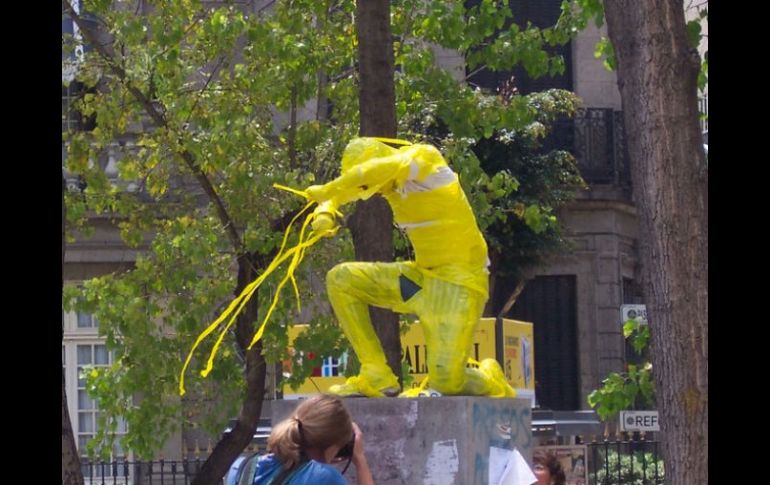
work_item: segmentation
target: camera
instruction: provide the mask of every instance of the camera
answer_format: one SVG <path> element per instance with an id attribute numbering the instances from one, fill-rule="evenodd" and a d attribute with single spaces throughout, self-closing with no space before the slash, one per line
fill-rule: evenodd
<path id="1" fill-rule="evenodd" d="M 352 457 L 354 447 L 355 443 L 355 432 L 350 441 L 343 447 L 337 452 L 336 458 L 348 458 Z"/>

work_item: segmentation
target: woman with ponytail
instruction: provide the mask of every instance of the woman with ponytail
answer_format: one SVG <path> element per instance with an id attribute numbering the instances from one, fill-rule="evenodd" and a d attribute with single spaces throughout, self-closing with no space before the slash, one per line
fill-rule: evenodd
<path id="1" fill-rule="evenodd" d="M 259 460 L 253 485 L 348 485 L 341 473 L 331 464 L 340 461 L 349 461 L 355 465 L 357 473 L 357 485 L 375 485 L 363 450 L 363 435 L 357 425 L 353 423 L 349 413 L 338 397 L 327 395 L 317 395 L 300 403 L 292 415 L 274 426 L 268 441 L 268 450 L 272 452 Z"/>

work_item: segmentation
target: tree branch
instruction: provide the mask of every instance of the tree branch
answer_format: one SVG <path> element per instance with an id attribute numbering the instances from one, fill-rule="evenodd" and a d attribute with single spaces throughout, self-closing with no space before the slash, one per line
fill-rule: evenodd
<path id="1" fill-rule="evenodd" d="M 143 107 L 146 112 L 157 125 L 177 134 L 177 140 L 180 146 L 176 152 L 192 172 L 216 209 L 217 214 L 236 252 L 240 253 L 242 249 L 242 241 L 236 230 L 235 226 L 222 201 L 208 178 L 197 163 L 191 152 L 183 147 L 182 136 L 178 129 L 173 129 L 165 115 L 165 110 L 159 110 L 147 96 L 132 83 L 124 69 L 117 63 L 114 55 L 111 50 L 97 42 L 96 34 L 83 21 L 81 17 L 74 9 L 69 0 L 62 0 L 62 10 L 69 15 L 77 25 L 85 39 L 105 61 L 110 69 L 121 81 L 126 88 Z"/>
<path id="2" fill-rule="evenodd" d="M 482 65 L 470 73 L 465 76 L 464 81 L 469 82 L 470 82 L 469 79 L 470 78 L 479 72 L 487 67 L 486 64 L 484 64 Z"/>
<path id="3" fill-rule="evenodd" d="M 222 56 L 216 66 L 212 70 L 206 82 L 203 87 L 199 90 L 195 100 L 188 116 L 185 121 L 185 125 L 187 124 L 193 115 L 196 108 L 204 92 L 205 92 L 214 76 L 222 65 L 226 57 Z"/>
<path id="4" fill-rule="evenodd" d="M 526 284 L 526 279 L 522 278 L 517 284 L 517 285 L 511 294 L 506 301 L 501 310 L 497 316 L 497 318 L 503 318 L 506 313 L 510 310 L 523 290 Z"/>
<path id="5" fill-rule="evenodd" d="M 297 155 L 296 150 L 297 118 L 298 90 L 295 84 L 291 89 L 290 128 L 289 126 L 288 141 L 288 151 L 290 166 L 293 170 L 297 168 Z"/>
<path id="6" fill-rule="evenodd" d="M 182 34 L 180 41 L 180 43 L 184 41 L 186 37 L 190 32 L 201 20 L 207 16 L 205 13 L 204 14 L 196 15 L 193 22 L 188 26 Z M 168 52 L 171 48 L 179 44 L 174 43 L 169 45 L 162 51 L 155 56 L 157 57 L 162 56 Z"/>

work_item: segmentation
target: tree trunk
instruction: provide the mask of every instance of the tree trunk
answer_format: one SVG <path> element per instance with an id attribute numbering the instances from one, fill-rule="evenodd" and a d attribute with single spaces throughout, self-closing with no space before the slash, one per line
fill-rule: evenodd
<path id="1" fill-rule="evenodd" d="M 390 6 L 387 0 L 357 1 L 356 10 L 360 85 L 359 90 L 360 136 L 396 137 L 397 131 L 395 108 L 393 43 L 390 28 Z M 393 217 L 389 206 L 383 198 L 376 196 L 366 201 L 359 201 L 349 221 L 357 261 L 393 261 L 394 257 L 392 230 Z M 377 334 L 381 342 L 390 367 L 401 381 L 401 349 L 397 315 L 388 310 L 370 307 L 370 313 Z"/>
<path id="2" fill-rule="evenodd" d="M 250 350 L 246 351 L 254 331 L 254 324 L 258 316 L 258 290 L 237 318 L 236 325 L 236 341 L 239 349 L 245 353 L 246 364 L 245 375 L 247 390 L 236 423 L 231 432 L 218 441 L 210 455 L 192 482 L 192 485 L 221 485 L 222 480 L 232 463 L 251 441 L 258 425 L 264 396 L 266 375 L 266 366 L 262 351 L 262 341 L 258 341 Z M 238 284 L 234 294 L 239 295 L 245 286 L 255 279 L 257 270 L 260 266 L 253 255 L 243 254 L 238 257 Z"/>
<path id="3" fill-rule="evenodd" d="M 698 52 L 687 43 L 683 2 L 655 0 L 644 2 L 633 0 L 613 0 L 605 3 L 608 32 L 616 53 L 618 82 L 622 99 L 632 171 L 633 190 L 640 220 L 640 254 L 643 285 L 652 334 L 651 351 L 662 430 L 666 439 L 664 449 L 667 484 L 708 484 L 708 172 L 699 129 L 696 85 L 699 63 Z"/>
<path id="4" fill-rule="evenodd" d="M 63 485 L 84 485 L 84 478 L 82 472 L 81 465 L 68 410 L 65 381 L 64 369 L 62 369 L 62 482 Z M 66 189 L 66 180 L 62 174 L 62 291 L 64 284 L 64 276 L 65 234 L 65 226 L 66 210 L 64 201 L 64 197 Z M 62 340 L 64 333 L 63 312 L 62 314 Z"/>

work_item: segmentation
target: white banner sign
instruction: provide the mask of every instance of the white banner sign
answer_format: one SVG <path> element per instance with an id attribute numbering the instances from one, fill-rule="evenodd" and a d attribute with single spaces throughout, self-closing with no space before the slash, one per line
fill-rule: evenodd
<path id="1" fill-rule="evenodd" d="M 638 304 L 627 304 L 621 306 L 621 324 L 623 324 L 628 320 L 634 320 L 641 324 L 648 324 L 646 306 Z"/>
<path id="2" fill-rule="evenodd" d="M 658 416 L 658 411 L 621 411 L 620 416 L 620 426 L 622 431 L 634 431 L 643 432 L 660 431 Z"/>

